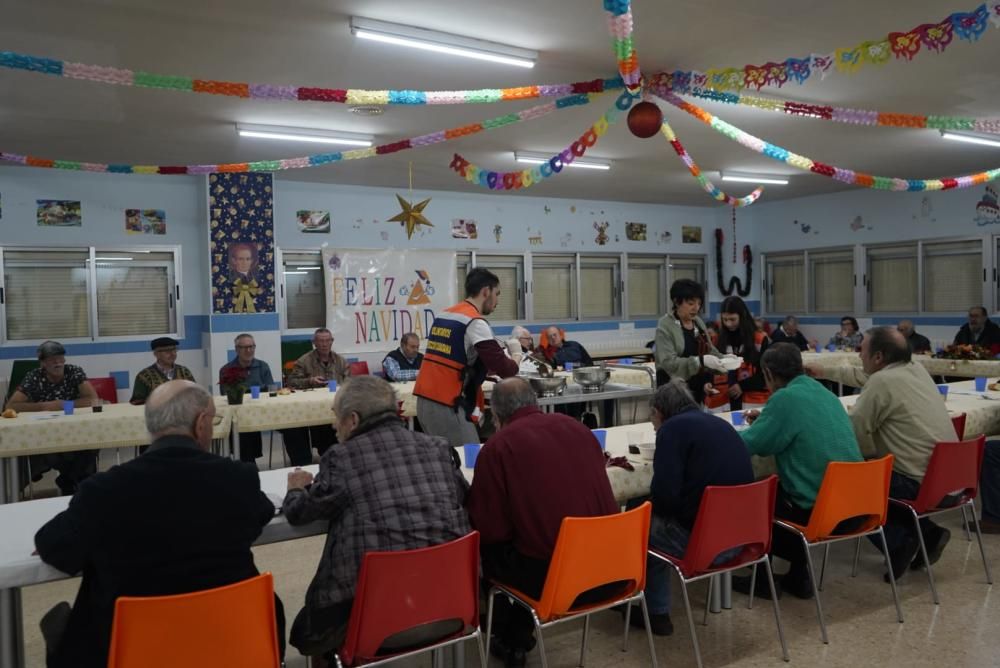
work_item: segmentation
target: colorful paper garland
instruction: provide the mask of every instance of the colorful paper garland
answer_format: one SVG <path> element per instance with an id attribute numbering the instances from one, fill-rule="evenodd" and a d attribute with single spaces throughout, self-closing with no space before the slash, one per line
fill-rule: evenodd
<path id="1" fill-rule="evenodd" d="M 848 184 L 879 190 L 902 191 L 944 190 L 968 188 L 995 180 L 1000 176 L 1000 168 L 958 177 L 927 180 L 897 178 L 872 175 L 825 164 L 791 152 L 783 148 L 764 141 L 722 120 L 694 104 L 684 101 L 675 94 L 665 91 L 661 98 L 705 123 L 721 134 L 761 154 L 805 171 L 823 175 Z"/>
<path id="2" fill-rule="evenodd" d="M 561 172 L 565 166 L 572 163 L 576 158 L 581 157 L 605 134 L 610 125 L 617 121 L 621 113 L 627 111 L 639 96 L 632 94 L 626 90 L 620 94 L 615 103 L 607 112 L 566 149 L 555 155 L 547 162 L 530 169 L 513 172 L 496 172 L 484 169 L 465 159 L 456 152 L 449 167 L 468 182 L 493 190 L 516 190 L 528 188 Z"/>
<path id="3" fill-rule="evenodd" d="M 626 87 L 634 92 L 640 87 L 642 78 L 638 63 L 638 56 L 634 47 L 633 34 L 633 19 L 630 8 L 630 0 L 603 0 L 603 6 L 607 13 L 608 27 L 613 40 L 612 44 L 615 52 L 619 73 Z"/>
<path id="4" fill-rule="evenodd" d="M 759 186 L 746 196 L 737 198 L 724 192 L 703 174 L 698 166 L 677 137 L 665 118 L 661 126 L 661 131 L 692 175 L 706 192 L 717 201 L 724 203 L 735 208 L 745 207 L 754 203 L 763 192 L 763 188 Z"/>
<path id="5" fill-rule="evenodd" d="M 992 134 L 1000 134 L 1000 119 L 947 116 L 929 116 L 882 112 L 874 110 L 855 109 L 791 101 L 785 101 L 748 95 L 703 89 L 694 89 L 687 94 L 699 98 L 728 104 L 745 106 L 792 115 L 811 117 L 836 122 L 856 125 L 968 131 Z"/>
<path id="6" fill-rule="evenodd" d="M 508 114 L 478 123 L 419 136 L 373 147 L 287 159 L 239 163 L 170 166 L 91 163 L 65 160 L 56 160 L 10 153 L 0 152 L 0 161 L 12 162 L 34 167 L 95 172 L 173 175 L 184 174 L 204 174 L 222 172 L 272 172 L 293 169 L 314 167 L 341 161 L 367 158 L 439 143 L 541 117 L 557 110 L 591 103 L 591 94 L 580 94 L 562 98 L 515 113 Z"/>
<path id="7" fill-rule="evenodd" d="M 339 103 L 354 105 L 417 105 L 484 104 L 498 102 L 605 92 L 622 88 L 621 79 L 614 78 L 550 85 L 536 85 L 510 88 L 449 91 L 339 89 L 207 80 L 187 76 L 167 75 L 72 62 L 2 50 L 0 54 L 0 67 L 66 78 L 109 84 L 161 89 L 262 100 Z"/>
<path id="8" fill-rule="evenodd" d="M 679 71 L 659 73 L 656 78 L 677 92 L 688 93 L 695 88 L 709 88 L 724 90 L 760 89 L 765 86 L 781 87 L 790 82 L 802 84 L 815 74 L 823 78 L 834 71 L 847 74 L 856 73 L 862 66 L 883 64 L 893 57 L 910 61 L 924 48 L 941 54 L 952 43 L 955 36 L 962 40 L 973 42 L 978 40 L 986 30 L 988 20 L 1000 29 L 1000 0 L 990 0 L 970 12 L 957 12 L 936 23 L 923 24 L 908 31 L 892 32 L 880 39 L 867 41 L 850 48 L 841 48 L 826 54 L 814 54 L 801 58 L 789 58 L 779 62 L 769 62 L 762 65 L 746 65 L 741 68 L 715 68 L 704 71 Z"/>

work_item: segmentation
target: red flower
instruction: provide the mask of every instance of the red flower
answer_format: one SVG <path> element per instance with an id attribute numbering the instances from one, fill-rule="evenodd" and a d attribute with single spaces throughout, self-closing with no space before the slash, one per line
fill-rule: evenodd
<path id="1" fill-rule="evenodd" d="M 248 376 L 248 370 L 239 366 L 228 366 L 222 369 L 220 376 L 220 385 L 224 386 L 239 385 L 243 384 Z"/>

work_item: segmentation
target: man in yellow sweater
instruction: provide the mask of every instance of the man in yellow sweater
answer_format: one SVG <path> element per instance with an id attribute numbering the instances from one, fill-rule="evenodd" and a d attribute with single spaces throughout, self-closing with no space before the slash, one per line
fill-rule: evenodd
<path id="1" fill-rule="evenodd" d="M 862 452 L 867 458 L 891 453 L 896 456 L 889 494 L 896 498 L 915 499 L 936 443 L 955 440 L 955 431 L 943 400 L 932 378 L 921 364 L 912 361 L 910 348 L 902 334 L 894 327 L 875 327 L 866 334 L 860 351 L 863 375 L 853 368 L 824 370 L 823 377 L 837 381 L 862 380 L 863 389 L 849 416 Z M 910 514 L 891 506 L 885 532 L 894 571 L 898 579 L 909 567 L 924 566 L 917 536 Z M 932 564 L 938 561 L 951 533 L 925 518 L 921 523 L 929 559 Z"/>

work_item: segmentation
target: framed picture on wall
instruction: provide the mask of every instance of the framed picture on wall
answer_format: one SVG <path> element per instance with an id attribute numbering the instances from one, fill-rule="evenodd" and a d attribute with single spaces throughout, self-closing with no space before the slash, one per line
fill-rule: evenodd
<path id="1" fill-rule="evenodd" d="M 296 214 L 298 231 L 305 233 L 329 233 L 331 228 L 331 217 L 329 211 L 321 211 L 299 210 Z"/>
<path id="2" fill-rule="evenodd" d="M 702 228 L 699 226 L 682 226 L 682 243 L 687 244 L 698 244 L 702 243 Z"/>

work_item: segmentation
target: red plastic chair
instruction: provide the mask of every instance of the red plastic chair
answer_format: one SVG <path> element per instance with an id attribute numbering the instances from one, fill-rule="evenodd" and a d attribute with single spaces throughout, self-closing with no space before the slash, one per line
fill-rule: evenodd
<path id="1" fill-rule="evenodd" d="M 366 361 L 359 361 L 350 363 L 349 368 L 349 372 L 351 376 L 369 375 L 370 373 L 368 365 Z"/>
<path id="2" fill-rule="evenodd" d="M 118 404 L 117 390 L 114 378 L 110 377 L 100 377 L 98 378 L 88 378 L 88 381 L 95 390 L 99 398 L 109 403 Z"/>
<path id="3" fill-rule="evenodd" d="M 890 454 L 880 459 L 861 462 L 832 462 L 828 464 L 807 525 L 803 526 L 787 520 L 775 520 L 775 525 L 796 534 L 803 542 L 823 643 L 829 643 L 820 596 L 823 585 L 830 544 L 840 541 L 856 539 L 856 545 L 852 577 L 856 576 L 862 536 L 878 535 L 881 540 L 898 622 L 902 623 L 903 619 L 896 585 L 883 530 L 887 515 L 890 483 L 894 456 Z M 825 547 L 821 575 L 817 580 L 809 547 L 820 543 Z M 836 532 L 841 521 L 857 517 L 865 518 L 860 526 L 849 532 Z"/>
<path id="4" fill-rule="evenodd" d="M 934 603 L 938 605 L 939 599 L 919 520 L 934 515 L 961 510 L 966 518 L 967 509 L 971 512 L 988 584 L 993 583 L 990 567 L 985 554 L 978 518 L 975 513 L 974 501 L 977 496 L 985 447 L 985 435 L 980 435 L 974 439 L 955 442 L 944 442 L 936 444 L 922 482 L 916 500 L 890 498 L 890 502 L 909 510 L 914 520 Z M 957 495 L 957 501 L 947 506 L 940 505 L 946 498 L 950 500 Z"/>
<path id="5" fill-rule="evenodd" d="M 952 417 L 951 419 L 958 439 L 960 441 L 964 439 L 965 428 L 967 417 L 966 413 L 962 413 Z"/>
<path id="6" fill-rule="evenodd" d="M 432 547 L 403 551 L 366 553 L 359 572 L 354 601 L 343 646 L 334 654 L 338 666 L 354 666 L 384 663 L 475 638 L 482 668 L 486 668 L 486 656 L 482 645 L 479 624 L 479 533 L 474 531 L 464 537 Z M 398 633 L 427 624 L 450 620 L 460 620 L 463 628 L 421 646 L 397 652 L 377 653 L 385 640 Z"/>
<path id="7" fill-rule="evenodd" d="M 256 668 L 277 668 L 280 664 L 272 574 L 266 573 L 237 583 L 213 589 L 178 595 L 147 597 L 120 597 L 116 600 L 109 653 L 108 668 L 163 668 L 216 665 Z"/>
<path id="8" fill-rule="evenodd" d="M 697 580 L 709 578 L 708 600 L 711 600 L 712 575 L 751 566 L 753 570 L 751 581 L 755 581 L 757 566 L 762 563 L 767 571 L 780 643 L 785 661 L 789 660 L 775 587 L 768 556 L 772 537 L 772 526 L 778 477 L 772 475 L 763 480 L 745 485 L 725 486 L 707 486 L 704 490 L 684 557 L 677 557 L 649 547 L 649 555 L 665 562 L 675 570 L 680 579 L 697 665 L 701 668 L 702 662 L 687 589 L 688 584 Z M 741 546 L 741 551 L 730 560 L 718 566 L 711 565 L 720 553 Z M 752 609 L 753 599 L 751 595 L 748 606 Z"/>
<path id="9" fill-rule="evenodd" d="M 626 605 L 625 630 L 622 650 L 626 652 L 632 601 L 639 601 L 643 613 L 652 667 L 656 668 L 657 664 L 644 593 L 651 504 L 647 501 L 634 510 L 605 516 L 563 518 L 541 594 L 537 600 L 510 586 L 494 582 L 488 596 L 486 651 L 489 647 L 495 595 L 501 594 L 530 611 L 534 623 L 542 668 L 548 668 L 542 629 L 584 616 L 584 629 L 581 647 L 580 666 L 585 664 L 590 614 L 622 604 Z M 578 596 L 594 588 L 617 582 L 627 582 L 626 588 L 603 601 L 573 605 Z"/>

